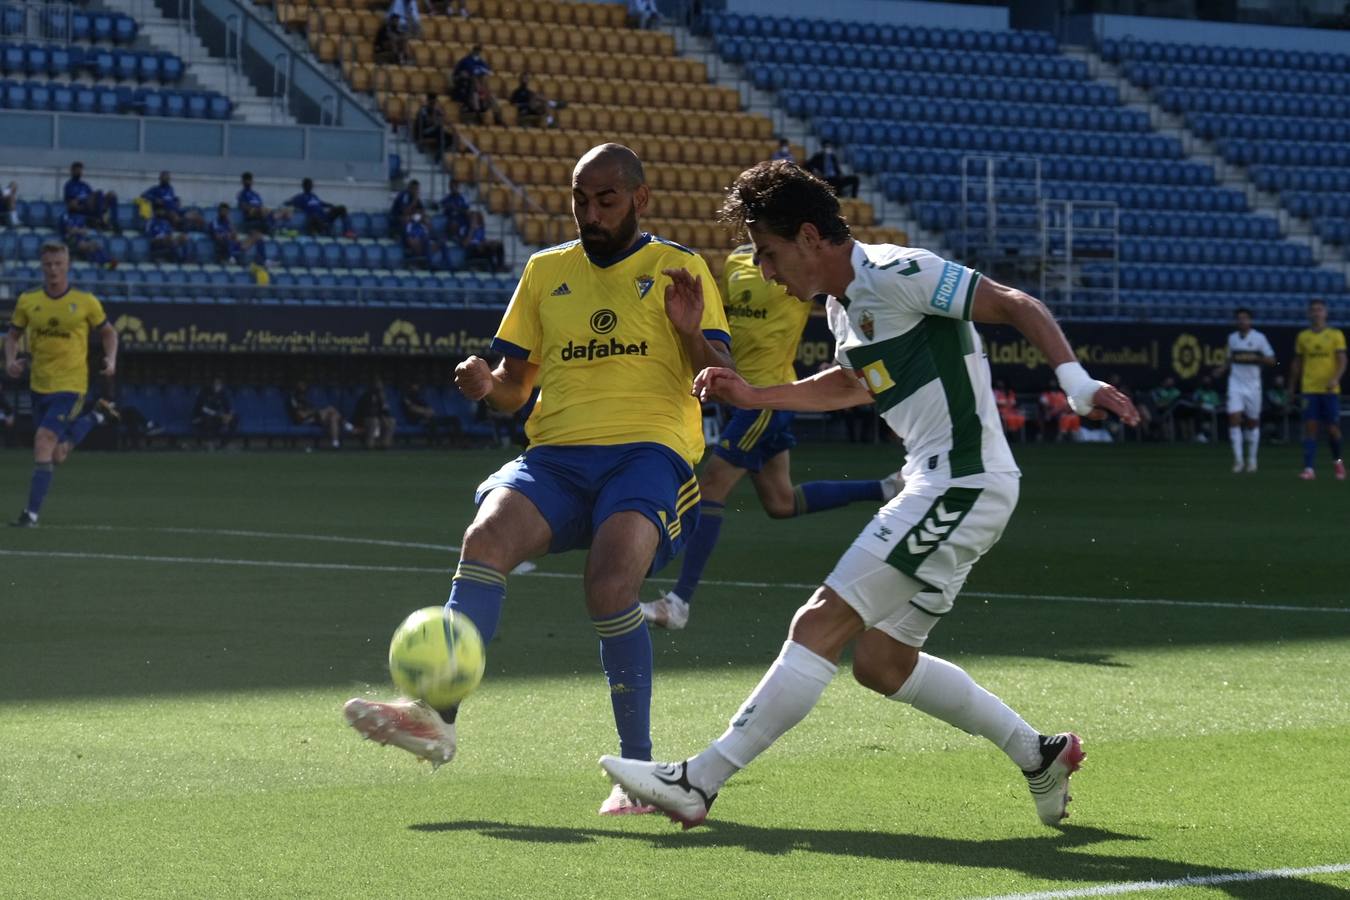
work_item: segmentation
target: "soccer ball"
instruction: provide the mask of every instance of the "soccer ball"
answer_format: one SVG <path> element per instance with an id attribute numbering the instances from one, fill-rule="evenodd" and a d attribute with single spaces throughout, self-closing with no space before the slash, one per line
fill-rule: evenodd
<path id="1" fill-rule="evenodd" d="M 401 691 L 438 709 L 456 706 L 477 687 L 483 675 L 485 663 L 485 649 L 479 632 L 468 618 L 442 606 L 422 608 L 408 616 L 395 632 L 389 649 L 389 666 L 392 680 Z"/>

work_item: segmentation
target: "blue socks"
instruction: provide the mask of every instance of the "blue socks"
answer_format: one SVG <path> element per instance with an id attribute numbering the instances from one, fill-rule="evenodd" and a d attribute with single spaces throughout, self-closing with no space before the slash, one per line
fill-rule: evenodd
<path id="1" fill-rule="evenodd" d="M 26 511 L 37 517 L 39 513 L 54 476 L 54 466 L 51 462 L 35 464 L 30 485 L 30 493 Z"/>
<path id="2" fill-rule="evenodd" d="M 882 485 L 880 481 L 817 481 L 805 483 L 795 487 L 795 515 L 799 516 L 842 506 L 855 502 L 868 500 L 879 501 L 883 498 Z"/>
<path id="3" fill-rule="evenodd" d="M 650 711 L 652 691 L 653 652 L 649 631 L 638 603 L 634 602 L 630 607 L 616 615 L 591 619 L 601 641 L 601 661 L 610 686 L 612 707 L 620 742 L 620 755 L 626 759 L 651 760 Z"/>
<path id="4" fill-rule="evenodd" d="M 724 504 L 705 500 L 700 505 L 700 516 L 697 527 L 687 541 L 679 579 L 673 592 L 687 603 L 691 602 L 713 550 L 719 538 L 723 520 Z"/>
<path id="5" fill-rule="evenodd" d="M 1311 439 L 1305 438 L 1302 443 L 1304 468 L 1313 469 L 1315 458 L 1317 442 L 1315 438 Z"/>
<path id="6" fill-rule="evenodd" d="M 1334 460 L 1338 460 L 1342 459 L 1342 441 L 1340 437 L 1330 437 L 1328 438 L 1332 454 Z"/>
<path id="7" fill-rule="evenodd" d="M 506 576 L 486 565 L 468 560 L 461 560 L 454 575 L 451 591 L 446 606 L 455 613 L 465 615 L 477 628 L 485 644 L 495 635 L 506 590 Z"/>

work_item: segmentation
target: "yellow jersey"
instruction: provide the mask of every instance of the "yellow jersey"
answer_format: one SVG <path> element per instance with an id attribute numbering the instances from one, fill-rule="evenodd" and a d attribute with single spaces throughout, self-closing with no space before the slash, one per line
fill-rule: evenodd
<path id="1" fill-rule="evenodd" d="M 1302 330 L 1297 337 L 1295 351 L 1302 361 L 1300 392 L 1313 394 L 1340 393 L 1339 383 L 1329 392 L 1327 385 L 1335 375 L 1337 366 L 1336 354 L 1346 352 L 1346 341 L 1342 331 L 1335 328 L 1323 328 L 1320 332 L 1309 329 Z"/>
<path id="2" fill-rule="evenodd" d="M 727 318 L 730 323 L 737 370 L 753 386 L 765 386 L 795 381 L 797 377 L 793 363 L 797 355 L 800 339 L 811 310 L 811 304 L 799 300 L 788 293 L 785 287 L 764 279 L 754 260 L 752 245 L 743 245 L 728 255 L 723 271 L 722 292 Z"/>
<path id="3" fill-rule="evenodd" d="M 525 428 L 531 444 L 566 446 L 654 442 L 672 449 L 694 466 L 702 455 L 704 447 L 700 404 L 690 393 L 695 371 L 665 310 L 665 288 L 671 281 L 661 270 L 683 268 L 703 280 L 704 308 L 701 326 L 706 338 L 730 343 L 729 329 L 714 279 L 702 258 L 686 248 L 645 233 L 629 251 L 603 265 L 591 260 L 578 240 L 538 252 L 530 258 L 492 344 L 494 350 L 538 365 L 539 396 Z"/>
<path id="4" fill-rule="evenodd" d="M 88 387 L 88 348 L 90 331 L 106 323 L 107 317 L 99 300 L 91 293 L 71 288 L 59 297 L 50 297 L 42 287 L 20 294 L 11 319 L 11 325 L 26 332 L 29 351 L 32 357 L 30 376 L 30 390 L 39 393 L 71 392 L 84 395 Z"/>

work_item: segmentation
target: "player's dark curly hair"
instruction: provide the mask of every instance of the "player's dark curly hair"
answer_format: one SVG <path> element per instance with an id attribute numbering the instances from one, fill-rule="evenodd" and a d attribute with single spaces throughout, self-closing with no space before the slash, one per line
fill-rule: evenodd
<path id="1" fill-rule="evenodd" d="M 743 172 L 730 187 L 718 219 L 736 230 L 738 238 L 748 233 L 749 226 L 753 224 L 781 238 L 793 240 L 804 223 L 812 223 L 826 241 L 836 244 L 843 243 L 852 237 L 848 223 L 841 214 L 838 198 L 829 184 L 786 159 L 759 163 Z"/>

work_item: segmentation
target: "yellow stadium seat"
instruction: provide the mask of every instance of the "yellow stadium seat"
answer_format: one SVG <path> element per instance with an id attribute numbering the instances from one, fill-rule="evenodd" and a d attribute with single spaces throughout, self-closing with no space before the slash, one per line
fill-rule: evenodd
<path id="1" fill-rule="evenodd" d="M 583 10 L 579 5 L 568 2 L 564 3 L 552 4 L 554 12 L 554 20 L 558 25 L 568 27 L 583 26 L 590 24 L 581 17 Z"/>

